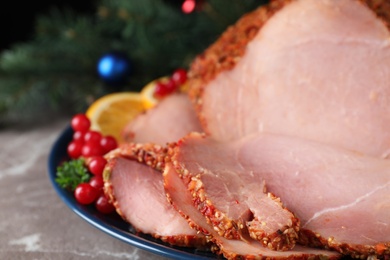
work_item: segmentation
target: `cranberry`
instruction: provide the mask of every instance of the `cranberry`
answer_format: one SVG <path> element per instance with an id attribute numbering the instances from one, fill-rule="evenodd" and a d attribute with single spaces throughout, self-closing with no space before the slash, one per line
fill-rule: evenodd
<path id="1" fill-rule="evenodd" d="M 111 136 L 103 136 L 100 142 L 102 149 L 103 147 L 104 153 L 108 153 L 108 152 L 117 148 L 118 146 L 117 142 L 115 138 Z"/>
<path id="2" fill-rule="evenodd" d="M 87 143 L 83 145 L 81 155 L 82 153 L 82 156 L 86 157 L 86 158 L 94 156 L 102 156 L 104 153 L 103 149 L 100 144 L 100 143 Z"/>
<path id="3" fill-rule="evenodd" d="M 173 73 L 172 76 L 171 76 L 173 80 L 178 86 L 184 84 L 187 80 L 187 71 L 181 68 L 178 68 L 180 69 L 176 69 Z"/>
<path id="4" fill-rule="evenodd" d="M 79 141 L 83 143 L 84 143 L 84 138 L 85 132 L 77 131 L 75 131 L 73 135 L 73 140 L 75 141 Z"/>
<path id="5" fill-rule="evenodd" d="M 107 195 L 103 194 L 96 200 L 95 205 L 96 209 L 100 212 L 104 214 L 108 214 L 113 212 L 115 209 L 115 207 L 111 204 L 109 200 L 106 196 Z"/>
<path id="6" fill-rule="evenodd" d="M 92 187 L 96 188 L 99 192 L 99 194 L 102 194 L 103 192 L 104 182 L 102 177 L 100 176 L 94 176 L 90 179 L 89 183 Z"/>
<path id="7" fill-rule="evenodd" d="M 168 81 L 164 82 L 162 81 L 158 81 L 156 84 L 154 95 L 157 97 L 164 97 L 169 94 L 173 93 L 177 88 L 177 86 L 175 82 L 172 78 L 169 78 Z"/>
<path id="8" fill-rule="evenodd" d="M 68 144 L 67 148 L 67 152 L 70 158 L 75 159 L 79 158 L 82 154 L 83 144 L 83 142 L 79 141 L 75 140 L 77 141 L 72 141 Z"/>
<path id="9" fill-rule="evenodd" d="M 88 183 L 80 183 L 76 188 L 74 192 L 74 195 L 77 201 L 81 204 L 85 205 L 93 203 L 97 198 L 99 195 L 99 193 L 97 189 L 93 187 Z"/>
<path id="10" fill-rule="evenodd" d="M 71 120 L 71 126 L 74 131 L 76 131 L 85 132 L 89 130 L 91 123 L 87 116 L 84 114 L 77 114 L 73 116 Z"/>
<path id="11" fill-rule="evenodd" d="M 103 171 L 107 163 L 107 160 L 102 156 L 95 156 L 91 158 L 88 163 L 88 168 L 91 173 L 98 176 L 102 176 Z"/>
<path id="12" fill-rule="evenodd" d="M 101 142 L 102 137 L 101 133 L 100 133 L 96 131 L 90 130 L 85 133 L 84 138 L 85 143 L 89 143 L 98 144 L 100 145 L 100 140 Z"/>

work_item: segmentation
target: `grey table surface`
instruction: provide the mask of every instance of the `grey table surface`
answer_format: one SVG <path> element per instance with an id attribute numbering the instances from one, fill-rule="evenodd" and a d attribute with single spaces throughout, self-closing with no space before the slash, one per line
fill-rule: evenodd
<path id="1" fill-rule="evenodd" d="M 79 217 L 66 206 L 57 195 L 50 182 L 47 169 L 47 161 L 51 147 L 56 139 L 67 124 L 67 120 L 60 120 L 53 123 L 21 129 L 6 128 L 0 130 L 0 259 L 115 259 L 144 259 L 161 260 L 165 258 L 132 246 L 113 237 L 97 229 Z"/>

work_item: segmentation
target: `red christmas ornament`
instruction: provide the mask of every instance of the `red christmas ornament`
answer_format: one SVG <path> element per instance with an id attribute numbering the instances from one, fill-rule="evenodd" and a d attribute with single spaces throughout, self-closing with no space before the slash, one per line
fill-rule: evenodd
<path id="1" fill-rule="evenodd" d="M 200 10 L 204 2 L 204 0 L 184 0 L 181 7 L 183 13 L 188 14 L 189 14 L 195 11 L 196 10 Z"/>

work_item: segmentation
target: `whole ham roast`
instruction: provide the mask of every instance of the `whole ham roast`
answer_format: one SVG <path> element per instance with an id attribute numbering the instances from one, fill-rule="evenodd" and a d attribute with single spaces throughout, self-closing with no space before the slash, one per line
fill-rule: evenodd
<path id="1" fill-rule="evenodd" d="M 148 192 L 148 186 L 142 186 L 143 191 L 129 184 L 127 175 L 137 170 L 136 178 L 143 181 L 139 185 L 149 182 L 151 171 L 155 174 L 150 189 L 156 190 L 159 184 L 158 197 L 166 196 L 168 200 L 159 200 L 159 207 L 172 209 L 184 220 L 171 235 L 163 230 L 165 240 L 192 246 L 211 244 L 214 251 L 229 259 L 335 259 L 342 255 L 363 259 L 390 259 L 390 142 L 390 0 L 271 0 L 269 4 L 245 15 L 222 34 L 220 38 L 194 60 L 189 71 L 188 98 L 183 94 L 176 94 L 166 98 L 157 106 L 129 124 L 125 130 L 130 142 L 139 142 L 144 144 L 127 144 L 112 153 L 108 169 L 111 177 L 105 179 L 107 191 L 114 200 L 120 193 L 122 203 L 116 203 L 118 212 L 130 212 L 132 207 L 148 208 L 147 203 L 130 204 L 128 197 L 137 197 L 139 192 Z M 158 143 L 165 152 L 156 154 L 147 152 L 151 143 Z M 182 243 L 192 236 L 198 244 Z M 152 219 L 147 219 L 152 229 L 156 227 Z M 139 220 L 132 220 L 123 215 L 131 223 Z"/>

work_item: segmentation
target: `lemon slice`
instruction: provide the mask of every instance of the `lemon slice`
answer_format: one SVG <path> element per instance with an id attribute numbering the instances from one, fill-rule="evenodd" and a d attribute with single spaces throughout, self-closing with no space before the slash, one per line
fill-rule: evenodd
<path id="1" fill-rule="evenodd" d="M 86 114 L 91 122 L 91 129 L 100 132 L 104 135 L 112 135 L 120 143 L 124 142 L 121 133 L 125 126 L 136 116 L 146 109 L 140 94 L 135 92 L 119 92 L 106 95 L 98 99 L 87 109 Z"/>
<path id="2" fill-rule="evenodd" d="M 163 81 L 168 81 L 169 78 L 166 76 L 154 80 L 149 83 L 142 89 L 140 93 L 145 106 L 148 109 L 154 107 L 160 100 L 154 96 L 156 85 L 156 83 L 160 81 L 165 82 Z"/>

